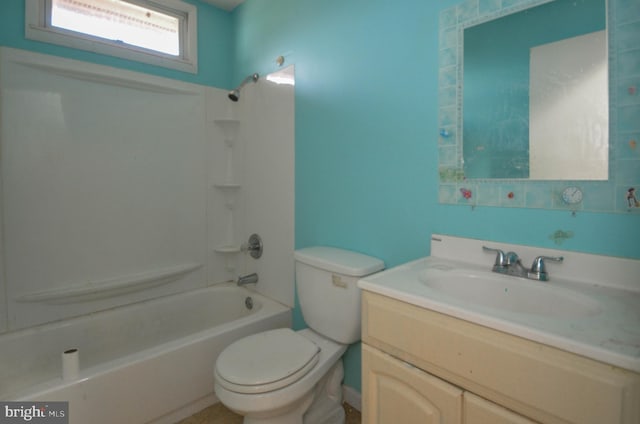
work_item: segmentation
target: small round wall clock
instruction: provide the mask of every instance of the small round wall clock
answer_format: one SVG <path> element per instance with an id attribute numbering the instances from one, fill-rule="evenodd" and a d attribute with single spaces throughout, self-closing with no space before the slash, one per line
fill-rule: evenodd
<path id="1" fill-rule="evenodd" d="M 579 188 L 574 186 L 570 186 L 565 188 L 562 193 L 562 199 L 564 203 L 569 205 L 573 205 L 577 204 L 581 202 L 583 198 L 583 191 Z"/>

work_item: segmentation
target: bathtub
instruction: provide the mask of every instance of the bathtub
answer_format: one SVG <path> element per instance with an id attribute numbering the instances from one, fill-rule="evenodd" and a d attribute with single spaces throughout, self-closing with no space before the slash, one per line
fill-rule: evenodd
<path id="1" fill-rule="evenodd" d="M 213 392 L 213 368 L 216 357 L 228 344 L 244 336 L 269 329 L 291 326 L 291 309 L 251 291 L 227 283 L 211 287 L 131 305 L 0 336 L 0 400 L 41 401 L 69 401 L 70 424 L 157 423 L 173 423 L 217 401 Z M 79 372 L 76 378 L 62 378 L 62 352 L 78 348 Z M 247 296 L 251 297 L 252 309 L 245 305 Z"/>

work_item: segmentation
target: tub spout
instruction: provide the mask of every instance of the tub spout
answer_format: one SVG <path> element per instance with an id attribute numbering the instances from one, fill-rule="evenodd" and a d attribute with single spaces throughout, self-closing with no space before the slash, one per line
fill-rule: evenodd
<path id="1" fill-rule="evenodd" d="M 257 283 L 259 278 L 257 273 L 247 274 L 249 275 L 240 276 L 238 277 L 237 284 L 238 286 L 242 286 L 244 285 Z"/>

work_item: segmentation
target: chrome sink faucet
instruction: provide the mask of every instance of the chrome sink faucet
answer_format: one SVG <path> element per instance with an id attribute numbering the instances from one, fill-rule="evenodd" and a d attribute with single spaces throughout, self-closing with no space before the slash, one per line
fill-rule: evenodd
<path id="1" fill-rule="evenodd" d="M 496 252 L 496 258 L 492 270 L 494 272 L 526 278 L 541 281 L 549 281 L 549 275 L 546 270 L 545 261 L 549 260 L 558 262 L 562 262 L 564 258 L 562 257 L 539 256 L 535 258 L 530 270 L 523 266 L 521 260 L 517 254 L 512 251 L 505 253 L 502 250 L 483 246 L 483 251 Z"/>

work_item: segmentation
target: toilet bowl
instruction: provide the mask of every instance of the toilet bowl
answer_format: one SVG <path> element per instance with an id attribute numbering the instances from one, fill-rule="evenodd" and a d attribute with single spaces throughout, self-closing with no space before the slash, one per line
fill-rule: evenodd
<path id="1" fill-rule="evenodd" d="M 329 247 L 313 247 L 296 251 L 296 283 L 303 316 L 310 328 L 298 331 L 287 329 L 276 329 L 248 336 L 229 345 L 217 358 L 214 370 L 214 387 L 216 395 L 225 406 L 244 417 L 244 424 L 338 424 L 344 422 L 341 385 L 343 376 L 342 356 L 350 344 L 360 339 L 360 291 L 356 285 L 357 279 L 385 268 L 381 260 L 357 253 Z"/>
<path id="2" fill-rule="evenodd" d="M 333 390 L 334 403 L 341 408 L 341 395 L 340 386 L 342 374 L 341 357 L 348 347 L 325 338 L 309 329 L 302 330 L 295 332 L 289 329 L 278 329 L 269 331 L 242 339 L 226 348 L 216 363 L 215 372 L 215 392 L 222 403 L 230 409 L 245 417 L 245 423 L 303 423 L 302 418 L 314 399 L 319 398 L 320 393 L 313 393 L 321 379 L 331 377 L 329 371 L 339 374 L 339 380 Z M 292 368 L 285 370 L 277 364 L 283 364 L 282 358 L 274 357 L 284 345 L 280 344 L 274 351 L 265 351 L 265 347 L 251 351 L 256 357 L 246 363 L 259 363 L 268 371 L 268 376 L 258 374 L 252 383 L 243 373 L 233 375 L 233 371 L 241 371 L 243 361 L 251 355 L 245 355 L 241 358 L 230 359 L 239 349 L 250 345 L 240 343 L 247 341 L 260 343 L 271 336 L 277 337 L 279 342 L 284 340 L 279 331 L 289 332 L 292 341 L 302 341 L 319 348 L 314 354 L 315 360 L 308 357 L 309 351 L 290 351 L 286 360 L 297 360 L 298 364 L 310 359 L 314 366 L 296 370 Z M 225 369 L 232 367 L 232 361 L 239 368 Z M 331 389 L 325 386 L 328 396 Z M 291 341 L 291 346 L 300 344 Z M 275 368 L 280 374 L 273 372 Z"/>

